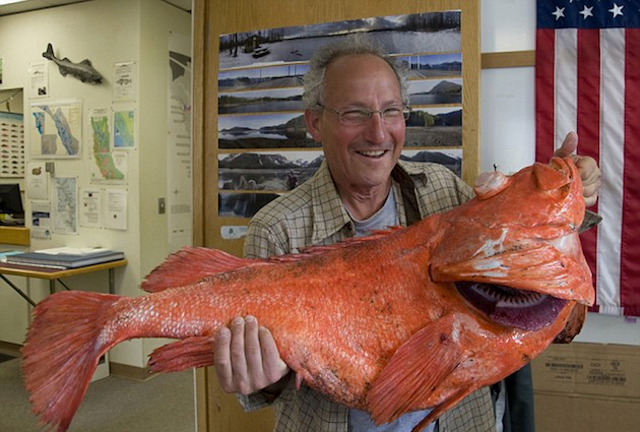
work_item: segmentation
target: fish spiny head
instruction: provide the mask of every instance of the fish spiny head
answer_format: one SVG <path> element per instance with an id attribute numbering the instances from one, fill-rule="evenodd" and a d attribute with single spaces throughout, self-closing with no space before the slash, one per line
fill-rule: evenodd
<path id="1" fill-rule="evenodd" d="M 570 300 L 592 305 L 595 297 L 590 272 L 583 255 L 577 230 L 581 223 L 585 209 L 580 178 L 576 166 L 570 158 L 555 158 L 547 165 L 537 163 L 511 176 L 495 173 L 481 175 L 476 184 L 477 197 L 449 213 L 446 218 L 447 226 L 440 242 L 434 250 L 429 271 L 434 282 L 455 282 L 463 297 L 494 320 L 530 330 L 549 324 Z"/>

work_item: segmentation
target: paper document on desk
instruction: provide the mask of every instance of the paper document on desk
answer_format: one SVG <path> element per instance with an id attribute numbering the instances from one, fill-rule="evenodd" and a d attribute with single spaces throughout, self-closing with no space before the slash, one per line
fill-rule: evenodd
<path id="1" fill-rule="evenodd" d="M 12 255 L 7 257 L 6 262 L 10 264 L 14 264 L 30 266 L 39 266 L 55 268 L 68 269 L 109 262 L 124 259 L 124 253 L 121 251 L 114 251 L 105 249 L 101 252 L 88 253 L 83 255 L 64 253 L 43 253 L 38 251 Z"/>
<path id="2" fill-rule="evenodd" d="M 70 255 L 85 256 L 98 255 L 112 252 L 112 250 L 110 249 L 98 247 L 77 248 L 71 247 L 60 247 L 56 248 L 53 248 L 37 250 L 34 252 L 53 255 Z"/>

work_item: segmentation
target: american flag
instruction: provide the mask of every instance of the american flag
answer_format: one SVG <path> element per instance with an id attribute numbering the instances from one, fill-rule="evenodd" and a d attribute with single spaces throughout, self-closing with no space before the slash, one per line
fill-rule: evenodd
<path id="1" fill-rule="evenodd" d="M 640 316 L 640 0 L 537 0 L 536 90 L 536 160 L 547 162 L 555 149 L 559 147 L 568 131 L 576 131 L 579 137 L 578 154 L 591 156 L 597 160 L 602 172 L 603 183 L 595 210 L 604 218 L 597 228 L 582 234 L 583 249 L 591 267 L 597 292 L 595 311 L 617 315 Z"/>

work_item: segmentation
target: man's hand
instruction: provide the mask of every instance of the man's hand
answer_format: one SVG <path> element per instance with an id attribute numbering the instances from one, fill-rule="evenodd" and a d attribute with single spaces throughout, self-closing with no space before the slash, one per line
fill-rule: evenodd
<path id="1" fill-rule="evenodd" d="M 214 355 L 216 372 L 221 386 L 226 392 L 247 395 L 268 387 L 277 387 L 277 383 L 288 373 L 289 369 L 280 356 L 272 335 L 268 329 L 259 326 L 255 317 L 248 315 L 245 319 L 238 317 L 233 320 L 229 328 L 225 327 L 220 330 L 216 339 L 216 347 Z"/>
<path id="2" fill-rule="evenodd" d="M 577 149 L 578 141 L 578 135 L 574 132 L 569 132 L 565 138 L 561 147 L 554 152 L 554 156 L 565 158 L 571 155 L 580 173 L 583 185 L 583 194 L 586 207 L 590 207 L 596 203 L 599 190 L 601 186 L 601 173 L 596 161 L 592 158 L 587 156 L 579 156 L 572 153 Z"/>

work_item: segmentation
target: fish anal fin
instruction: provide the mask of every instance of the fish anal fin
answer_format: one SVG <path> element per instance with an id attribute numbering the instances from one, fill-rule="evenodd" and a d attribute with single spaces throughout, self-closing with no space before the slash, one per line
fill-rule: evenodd
<path id="1" fill-rule="evenodd" d="M 141 286 L 143 290 L 151 293 L 158 292 L 171 288 L 188 285 L 199 281 L 206 277 L 219 273 L 235 270 L 265 260 L 248 259 L 240 258 L 219 250 L 201 247 L 185 247 L 172 254 L 146 277 Z"/>
<path id="2" fill-rule="evenodd" d="M 404 413 L 414 410 L 428 408 L 427 401 L 438 386 L 463 360 L 463 354 L 455 337 L 455 315 L 447 315 L 418 331 L 399 347 L 373 384 L 371 389 L 367 396 L 368 409 L 374 421 L 378 424 L 386 423 L 394 420 Z"/>
<path id="3" fill-rule="evenodd" d="M 215 344 L 213 336 L 199 336 L 188 338 L 167 344 L 155 350 L 150 356 L 149 365 L 152 372 L 175 372 L 191 368 L 196 368 L 210 366 L 214 364 L 214 352 Z"/>

